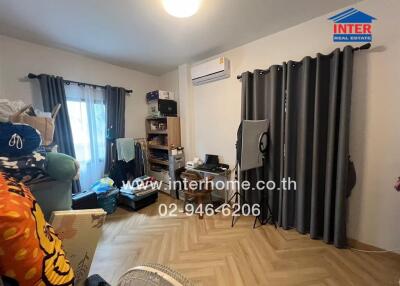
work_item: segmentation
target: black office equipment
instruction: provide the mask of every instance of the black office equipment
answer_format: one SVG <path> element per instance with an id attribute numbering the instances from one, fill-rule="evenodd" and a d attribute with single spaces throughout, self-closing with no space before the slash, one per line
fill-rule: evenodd
<path id="1" fill-rule="evenodd" d="M 148 107 L 149 105 L 149 115 L 152 116 L 177 116 L 177 102 L 173 100 L 161 99 L 160 99 L 149 102 Z"/>
<path id="2" fill-rule="evenodd" d="M 211 171 L 212 170 L 218 167 L 219 163 L 219 160 L 218 155 L 216 155 L 206 154 L 204 164 L 201 165 L 196 168 L 198 169 L 202 169 Z"/>

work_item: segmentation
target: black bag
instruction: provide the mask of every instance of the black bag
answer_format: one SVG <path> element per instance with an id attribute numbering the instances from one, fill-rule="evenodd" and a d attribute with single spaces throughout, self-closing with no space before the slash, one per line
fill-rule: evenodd
<path id="1" fill-rule="evenodd" d="M 113 164 L 110 170 L 109 178 L 110 178 L 114 181 L 114 185 L 119 188 L 121 188 L 123 184 L 123 181 L 127 182 L 127 172 L 126 174 L 127 167 L 127 163 L 124 161 L 121 160 L 114 163 Z"/>
<path id="2" fill-rule="evenodd" d="M 92 191 L 87 191 L 89 192 L 83 192 L 76 194 L 72 196 L 72 207 L 74 210 L 83 209 L 92 209 L 99 208 L 99 206 L 96 192 Z"/>
<path id="3" fill-rule="evenodd" d="M 97 274 L 95 274 L 90 276 L 89 276 L 85 282 L 85 286 L 112 286 L 106 282 L 102 277 Z"/>

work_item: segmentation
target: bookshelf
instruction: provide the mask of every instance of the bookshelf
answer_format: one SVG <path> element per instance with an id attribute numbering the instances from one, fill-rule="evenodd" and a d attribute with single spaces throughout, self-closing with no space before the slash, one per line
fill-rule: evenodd
<path id="1" fill-rule="evenodd" d="M 169 157 L 171 149 L 181 146 L 180 125 L 180 117 L 150 117 L 146 119 L 146 134 L 148 145 L 148 154 L 150 169 L 150 175 L 155 177 L 158 180 L 167 183 L 169 179 Z"/>

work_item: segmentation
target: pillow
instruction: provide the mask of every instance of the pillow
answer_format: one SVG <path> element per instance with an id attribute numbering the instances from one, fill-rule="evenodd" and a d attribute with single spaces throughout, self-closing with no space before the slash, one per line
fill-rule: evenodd
<path id="1" fill-rule="evenodd" d="M 41 142 L 41 136 L 38 130 L 26 124 L 14 123 L 7 122 L 7 123 L 0 122 L 0 154 L 4 156 L 11 157 L 16 157 L 26 155 L 31 153 L 40 146 Z"/>
<path id="2" fill-rule="evenodd" d="M 63 285 L 73 285 L 74 278 L 74 274 L 62 248 L 61 241 L 56 235 L 52 227 L 45 221 L 44 216 L 40 207 L 27 187 L 8 176 L 0 172 L 0 275 L 12 278 L 18 282 L 20 286 Z"/>

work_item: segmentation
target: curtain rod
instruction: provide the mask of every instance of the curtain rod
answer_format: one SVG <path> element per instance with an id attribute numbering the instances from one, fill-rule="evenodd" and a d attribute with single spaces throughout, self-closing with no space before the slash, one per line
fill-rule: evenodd
<path id="1" fill-rule="evenodd" d="M 105 86 L 93 84 L 82 82 L 75 81 L 71 80 L 64 80 L 66 84 L 73 83 L 80 85 L 84 85 L 91 86 L 97 88 L 105 88 Z M 35 79 L 39 78 L 39 75 L 36 75 L 32 73 L 29 73 L 28 76 L 29 79 Z M 132 90 L 130 90 L 124 89 L 127 94 L 132 93 Z"/>
<path id="2" fill-rule="evenodd" d="M 353 51 L 364 50 L 366 50 L 370 48 L 372 46 L 370 45 L 372 44 L 368 43 L 363 45 L 362 46 L 353 48 Z M 237 75 L 237 79 L 240 80 L 242 77 L 242 75 Z M 268 69 L 264 70 L 261 71 L 265 72 L 267 72 L 270 70 Z"/>

